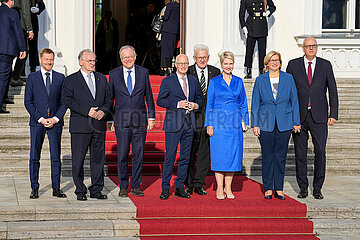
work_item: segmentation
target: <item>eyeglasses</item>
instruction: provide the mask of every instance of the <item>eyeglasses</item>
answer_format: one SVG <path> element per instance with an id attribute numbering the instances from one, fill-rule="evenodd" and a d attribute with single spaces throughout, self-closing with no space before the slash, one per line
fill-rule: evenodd
<path id="1" fill-rule="evenodd" d="M 177 65 L 182 66 L 188 66 L 189 64 L 189 62 L 184 62 L 182 63 L 176 63 Z"/>
<path id="2" fill-rule="evenodd" d="M 207 57 L 194 57 L 199 60 L 204 60 L 208 59 L 208 55 Z"/>
<path id="3" fill-rule="evenodd" d="M 129 59 L 133 59 L 136 57 L 134 56 L 128 56 L 124 57 L 121 57 L 120 56 L 121 60 Z"/>
<path id="4" fill-rule="evenodd" d="M 96 63 L 98 61 L 96 60 L 85 60 L 81 59 L 84 61 L 88 63 Z"/>
<path id="5" fill-rule="evenodd" d="M 311 48 L 309 49 L 314 48 L 315 48 L 319 45 L 314 44 L 316 45 L 303 45 L 303 47 L 308 49 Z"/>
<path id="6" fill-rule="evenodd" d="M 275 59 L 273 60 L 269 60 L 269 62 L 274 63 L 279 63 L 281 61 L 279 59 Z"/>

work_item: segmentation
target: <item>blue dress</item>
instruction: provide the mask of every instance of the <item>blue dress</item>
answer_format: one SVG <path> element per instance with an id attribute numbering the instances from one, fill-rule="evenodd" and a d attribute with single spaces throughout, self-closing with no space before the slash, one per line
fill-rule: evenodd
<path id="1" fill-rule="evenodd" d="M 244 120 L 245 124 L 249 126 L 249 117 L 246 94 L 242 79 L 233 75 L 229 86 L 225 81 L 222 74 L 211 79 L 208 87 L 207 96 L 207 104 L 205 122 L 205 126 L 213 126 L 214 130 L 213 135 L 210 139 L 211 165 L 211 170 L 216 171 L 233 172 L 242 170 L 243 148 L 243 141 L 242 120 Z"/>

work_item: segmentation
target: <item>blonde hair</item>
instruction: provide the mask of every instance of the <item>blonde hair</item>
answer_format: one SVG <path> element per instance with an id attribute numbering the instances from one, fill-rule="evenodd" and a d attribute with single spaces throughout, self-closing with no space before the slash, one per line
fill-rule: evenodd
<path id="1" fill-rule="evenodd" d="M 233 53 L 229 51 L 225 51 L 221 53 L 219 57 L 220 57 L 220 60 L 221 64 L 223 63 L 224 59 L 231 59 L 234 63 L 235 58 Z"/>
<path id="2" fill-rule="evenodd" d="M 179 3 L 180 3 L 180 0 L 173 0 L 174 2 Z"/>
<path id="3" fill-rule="evenodd" d="M 264 71 L 268 71 L 268 65 L 270 61 L 271 58 L 275 55 L 279 56 L 280 64 L 279 70 L 280 68 L 281 70 L 282 64 L 281 54 L 278 52 L 273 50 L 271 51 L 265 56 L 264 60 L 264 64 L 265 66 Z"/>

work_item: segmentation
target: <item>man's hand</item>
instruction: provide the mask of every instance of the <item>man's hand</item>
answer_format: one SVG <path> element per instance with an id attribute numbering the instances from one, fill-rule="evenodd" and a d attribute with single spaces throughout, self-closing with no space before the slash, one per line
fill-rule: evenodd
<path id="1" fill-rule="evenodd" d="M 301 128 L 301 125 L 294 125 L 293 128 L 293 132 L 296 133 L 300 132 Z"/>
<path id="2" fill-rule="evenodd" d="M 99 111 L 96 111 L 95 115 L 95 119 L 100 120 L 105 116 L 105 113 L 101 110 L 97 110 Z"/>
<path id="3" fill-rule="evenodd" d="M 337 120 L 333 118 L 329 118 L 328 121 L 327 125 L 332 126 L 335 124 Z"/>
<path id="4" fill-rule="evenodd" d="M 207 126 L 207 133 L 211 138 L 213 135 L 213 126 Z"/>
<path id="5" fill-rule="evenodd" d="M 49 119 L 44 119 L 39 123 L 44 124 L 42 125 L 47 128 L 51 128 L 55 125 L 53 124 L 56 124 L 56 120 L 52 118 L 47 118 Z"/>
<path id="6" fill-rule="evenodd" d="M 28 37 L 31 41 L 33 39 L 34 35 L 34 34 L 31 30 L 28 34 Z"/>
<path id="7" fill-rule="evenodd" d="M 187 110 L 192 111 L 195 109 L 199 109 L 197 108 L 199 107 L 197 103 L 192 102 L 188 102 Z"/>
<path id="8" fill-rule="evenodd" d="M 268 17 L 270 15 L 270 11 L 265 11 L 267 12 L 263 12 L 263 16 L 266 17 Z"/>
<path id="9" fill-rule="evenodd" d="M 260 128 L 258 127 L 253 127 L 253 132 L 255 136 L 260 137 Z"/>
<path id="10" fill-rule="evenodd" d="M 97 114 L 96 109 L 97 111 L 98 107 L 92 107 L 89 112 L 88 115 L 89 116 L 93 118 L 97 117 L 96 116 L 96 112 Z"/>
<path id="11" fill-rule="evenodd" d="M 246 27 L 243 27 L 242 29 L 244 33 L 244 34 L 247 38 L 248 32 L 248 31 Z"/>
<path id="12" fill-rule="evenodd" d="M 188 102 L 187 100 L 182 100 L 178 102 L 179 108 L 182 108 L 187 110 Z"/>
<path id="13" fill-rule="evenodd" d="M 24 59 L 26 56 L 26 51 L 22 52 L 20 52 L 19 59 Z"/>
<path id="14" fill-rule="evenodd" d="M 114 122 L 108 122 L 108 129 L 112 132 L 114 132 L 115 131 Z"/>
<path id="15" fill-rule="evenodd" d="M 155 124 L 155 120 L 148 120 L 148 125 L 147 129 L 150 130 L 154 128 Z"/>

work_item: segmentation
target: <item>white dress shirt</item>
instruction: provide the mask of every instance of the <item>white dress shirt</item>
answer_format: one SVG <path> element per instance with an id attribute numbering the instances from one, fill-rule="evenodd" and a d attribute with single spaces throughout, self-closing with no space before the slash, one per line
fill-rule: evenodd
<path id="1" fill-rule="evenodd" d="M 305 67 L 306 75 L 308 74 L 308 68 L 309 62 L 312 62 L 311 66 L 312 70 L 312 76 L 314 75 L 316 63 L 316 57 L 311 61 L 309 61 L 304 55 L 304 63 Z"/>
<path id="2" fill-rule="evenodd" d="M 132 90 L 134 89 L 135 83 L 135 69 L 134 65 L 131 69 L 127 69 L 127 68 L 123 66 L 123 69 L 124 81 L 127 88 L 128 86 L 127 80 L 128 76 L 128 71 L 131 71 L 130 76 L 131 74 L 132 84 Z"/>
<path id="3" fill-rule="evenodd" d="M 41 67 L 40 71 L 43 79 L 44 85 L 46 88 L 46 73 L 49 71 L 47 71 Z M 50 84 L 52 84 L 52 77 L 53 73 L 51 69 L 49 72 L 50 73 L 49 78 L 50 76 Z M 39 123 L 41 123 L 41 122 L 44 118 L 45 117 L 40 117 L 38 120 Z M 57 121 L 55 122 L 59 122 L 59 120 L 56 116 L 52 117 Z"/>
<path id="4" fill-rule="evenodd" d="M 205 81 L 206 85 L 205 83 L 205 89 L 207 89 L 208 83 L 208 69 L 207 65 L 204 69 L 199 68 L 197 65 L 198 64 L 195 64 L 195 68 L 197 73 L 199 83 L 200 83 L 201 77 L 201 73 L 202 69 L 204 71 Z"/>

